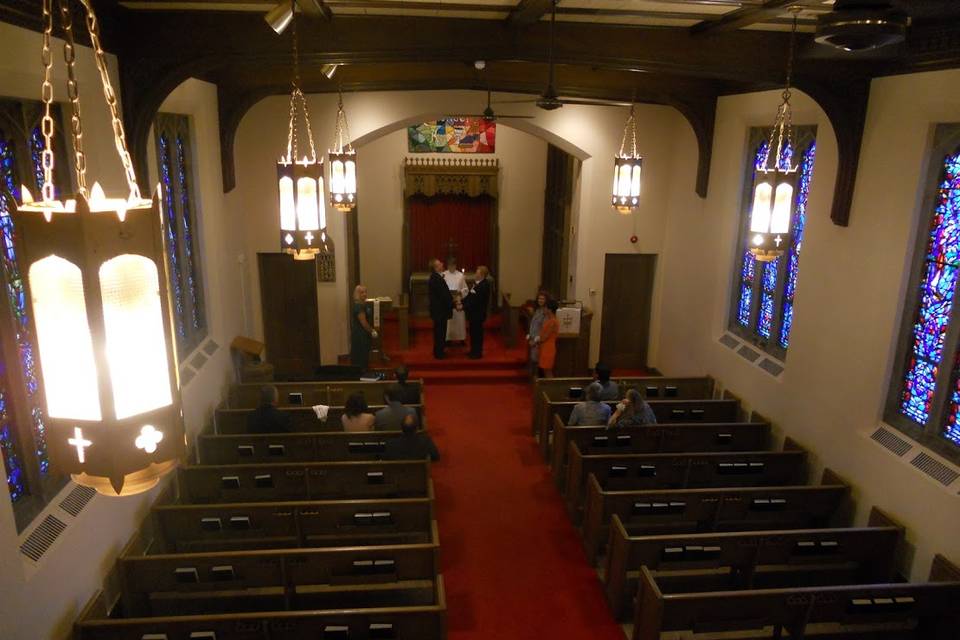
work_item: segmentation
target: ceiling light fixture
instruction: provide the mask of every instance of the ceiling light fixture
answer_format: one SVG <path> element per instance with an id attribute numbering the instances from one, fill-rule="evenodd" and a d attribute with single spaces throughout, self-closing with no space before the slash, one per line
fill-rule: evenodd
<path id="1" fill-rule="evenodd" d="M 639 205 L 639 199 L 643 158 L 638 152 L 637 147 L 634 105 L 631 104 L 629 115 L 625 126 L 620 148 L 615 158 L 612 205 L 618 212 L 625 215 L 636 211 Z"/>
<path id="2" fill-rule="evenodd" d="M 773 126 L 770 133 L 762 163 L 757 172 L 747 246 L 758 261 L 765 262 L 771 261 L 782 255 L 789 243 L 794 207 L 798 165 L 792 162 L 793 137 L 792 108 L 790 102 L 797 27 L 797 16 L 801 7 L 794 6 L 789 8 L 793 16 L 786 76 L 786 84 Z"/>
<path id="3" fill-rule="evenodd" d="M 327 78 L 328 80 L 332 80 L 338 69 L 341 65 L 338 63 L 329 63 L 321 65 L 320 70 L 321 74 Z"/>
<path id="4" fill-rule="evenodd" d="M 158 198 L 142 199 L 126 141 L 123 123 L 109 73 L 91 0 L 81 0 L 104 95 L 112 120 L 113 143 L 121 159 L 129 191 L 126 197 L 107 198 L 97 181 L 88 190 L 78 87 L 75 72 L 75 49 L 70 2 L 59 3 L 70 105 L 77 197 L 58 202 L 54 192 L 54 136 L 51 40 L 53 27 L 52 0 L 43 0 L 42 60 L 45 68 L 42 86 L 43 184 L 37 201 L 24 186 L 21 204 L 14 213 L 19 255 L 23 261 L 35 323 L 46 407 L 51 464 L 60 473 L 70 473 L 74 481 L 106 495 L 129 495 L 148 490 L 185 455 L 185 439 L 178 384 L 164 247 L 164 228 Z"/>
<path id="5" fill-rule="evenodd" d="M 286 154 L 277 163 L 280 216 L 280 234 L 281 250 L 300 260 L 313 259 L 319 253 L 329 251 L 326 227 L 323 168 L 322 158 L 317 155 L 305 96 L 300 87 L 300 76 L 297 19 L 294 15 L 292 45 L 293 72 Z M 302 113 L 310 152 L 300 157 L 298 148 L 297 119 L 298 112 Z"/>
<path id="6" fill-rule="evenodd" d="M 265 14 L 264 18 L 267 23 L 278 35 L 283 33 L 286 30 L 293 18 L 294 12 L 294 2 L 283 0 Z"/>
<path id="7" fill-rule="evenodd" d="M 331 206 L 345 213 L 354 209 L 356 205 L 357 191 L 357 155 L 350 141 L 350 135 L 344 108 L 342 93 L 338 91 L 338 110 L 336 120 L 333 148 L 328 153 L 330 168 L 330 181 L 329 185 Z"/>

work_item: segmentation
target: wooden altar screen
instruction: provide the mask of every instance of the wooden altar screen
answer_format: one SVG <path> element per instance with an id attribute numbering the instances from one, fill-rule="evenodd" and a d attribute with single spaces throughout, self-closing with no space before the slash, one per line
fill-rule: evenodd
<path id="1" fill-rule="evenodd" d="M 411 228 L 411 199 L 419 196 L 434 197 L 439 195 L 462 196 L 472 198 L 489 197 L 491 202 L 489 219 L 490 255 L 490 269 L 497 277 L 499 260 L 498 201 L 499 161 L 494 158 L 406 158 L 404 164 L 404 207 L 402 268 L 405 293 L 416 294 L 410 290 L 411 274 L 426 271 L 426 264 L 413 264 Z M 419 312 L 417 301 L 411 298 L 411 313 Z M 437 255 L 438 258 L 445 259 L 446 255 Z M 477 265 L 460 265 L 472 268 Z"/>

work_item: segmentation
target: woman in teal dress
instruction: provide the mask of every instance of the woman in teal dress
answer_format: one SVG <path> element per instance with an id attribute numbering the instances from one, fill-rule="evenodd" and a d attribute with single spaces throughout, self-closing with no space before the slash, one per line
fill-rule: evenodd
<path id="1" fill-rule="evenodd" d="M 354 291 L 351 315 L 351 343 L 350 356 L 352 365 L 366 371 L 368 366 L 369 354 L 373 338 L 378 336 L 372 325 L 372 320 L 366 303 L 367 293 L 366 287 L 358 284 Z"/>

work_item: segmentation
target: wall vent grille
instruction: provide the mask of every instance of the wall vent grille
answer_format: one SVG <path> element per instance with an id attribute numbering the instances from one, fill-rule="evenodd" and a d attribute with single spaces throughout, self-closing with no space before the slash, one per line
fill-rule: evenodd
<path id="1" fill-rule="evenodd" d="M 20 549 L 21 553 L 35 562 L 38 562 L 42 556 L 46 553 L 58 538 L 66 529 L 66 524 L 57 518 L 51 515 L 47 515 L 44 519 L 31 533 L 21 545 Z"/>
<path id="2" fill-rule="evenodd" d="M 729 334 L 724 334 L 719 341 L 725 346 L 731 349 L 736 349 L 740 344 L 738 340 Z"/>
<path id="3" fill-rule="evenodd" d="M 203 351 L 209 356 L 213 356 L 215 352 L 219 349 L 219 345 L 212 338 L 203 346 Z"/>
<path id="4" fill-rule="evenodd" d="M 93 488 L 78 485 L 70 491 L 70 493 L 59 503 L 59 507 L 72 516 L 76 517 L 97 493 Z"/>
<path id="5" fill-rule="evenodd" d="M 960 475 L 958 472 L 945 465 L 926 453 L 922 452 L 911 461 L 912 465 L 925 473 L 945 486 L 952 484 Z"/>
<path id="6" fill-rule="evenodd" d="M 913 447 L 910 443 L 902 438 L 882 427 L 880 427 L 869 437 L 896 455 L 901 457 L 910 451 Z"/>

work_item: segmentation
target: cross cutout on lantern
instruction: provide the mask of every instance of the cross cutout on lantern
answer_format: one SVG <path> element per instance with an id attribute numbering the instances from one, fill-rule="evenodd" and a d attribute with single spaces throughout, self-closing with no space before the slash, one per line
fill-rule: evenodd
<path id="1" fill-rule="evenodd" d="M 306 235 L 304 236 L 305 240 L 307 240 L 308 245 L 312 245 L 312 240 L 316 237 L 311 233 L 313 232 L 308 231 Z"/>
<path id="2" fill-rule="evenodd" d="M 779 247 L 782 242 L 783 241 L 781 236 L 778 235 L 774 240 L 775 245 L 778 247 Z"/>
<path id="3" fill-rule="evenodd" d="M 85 462 L 85 448 L 92 446 L 92 441 L 88 440 L 83 437 L 81 428 L 75 426 L 74 431 L 74 437 L 69 439 L 68 438 L 68 443 L 72 446 L 76 447 L 78 460 L 81 464 Z"/>

